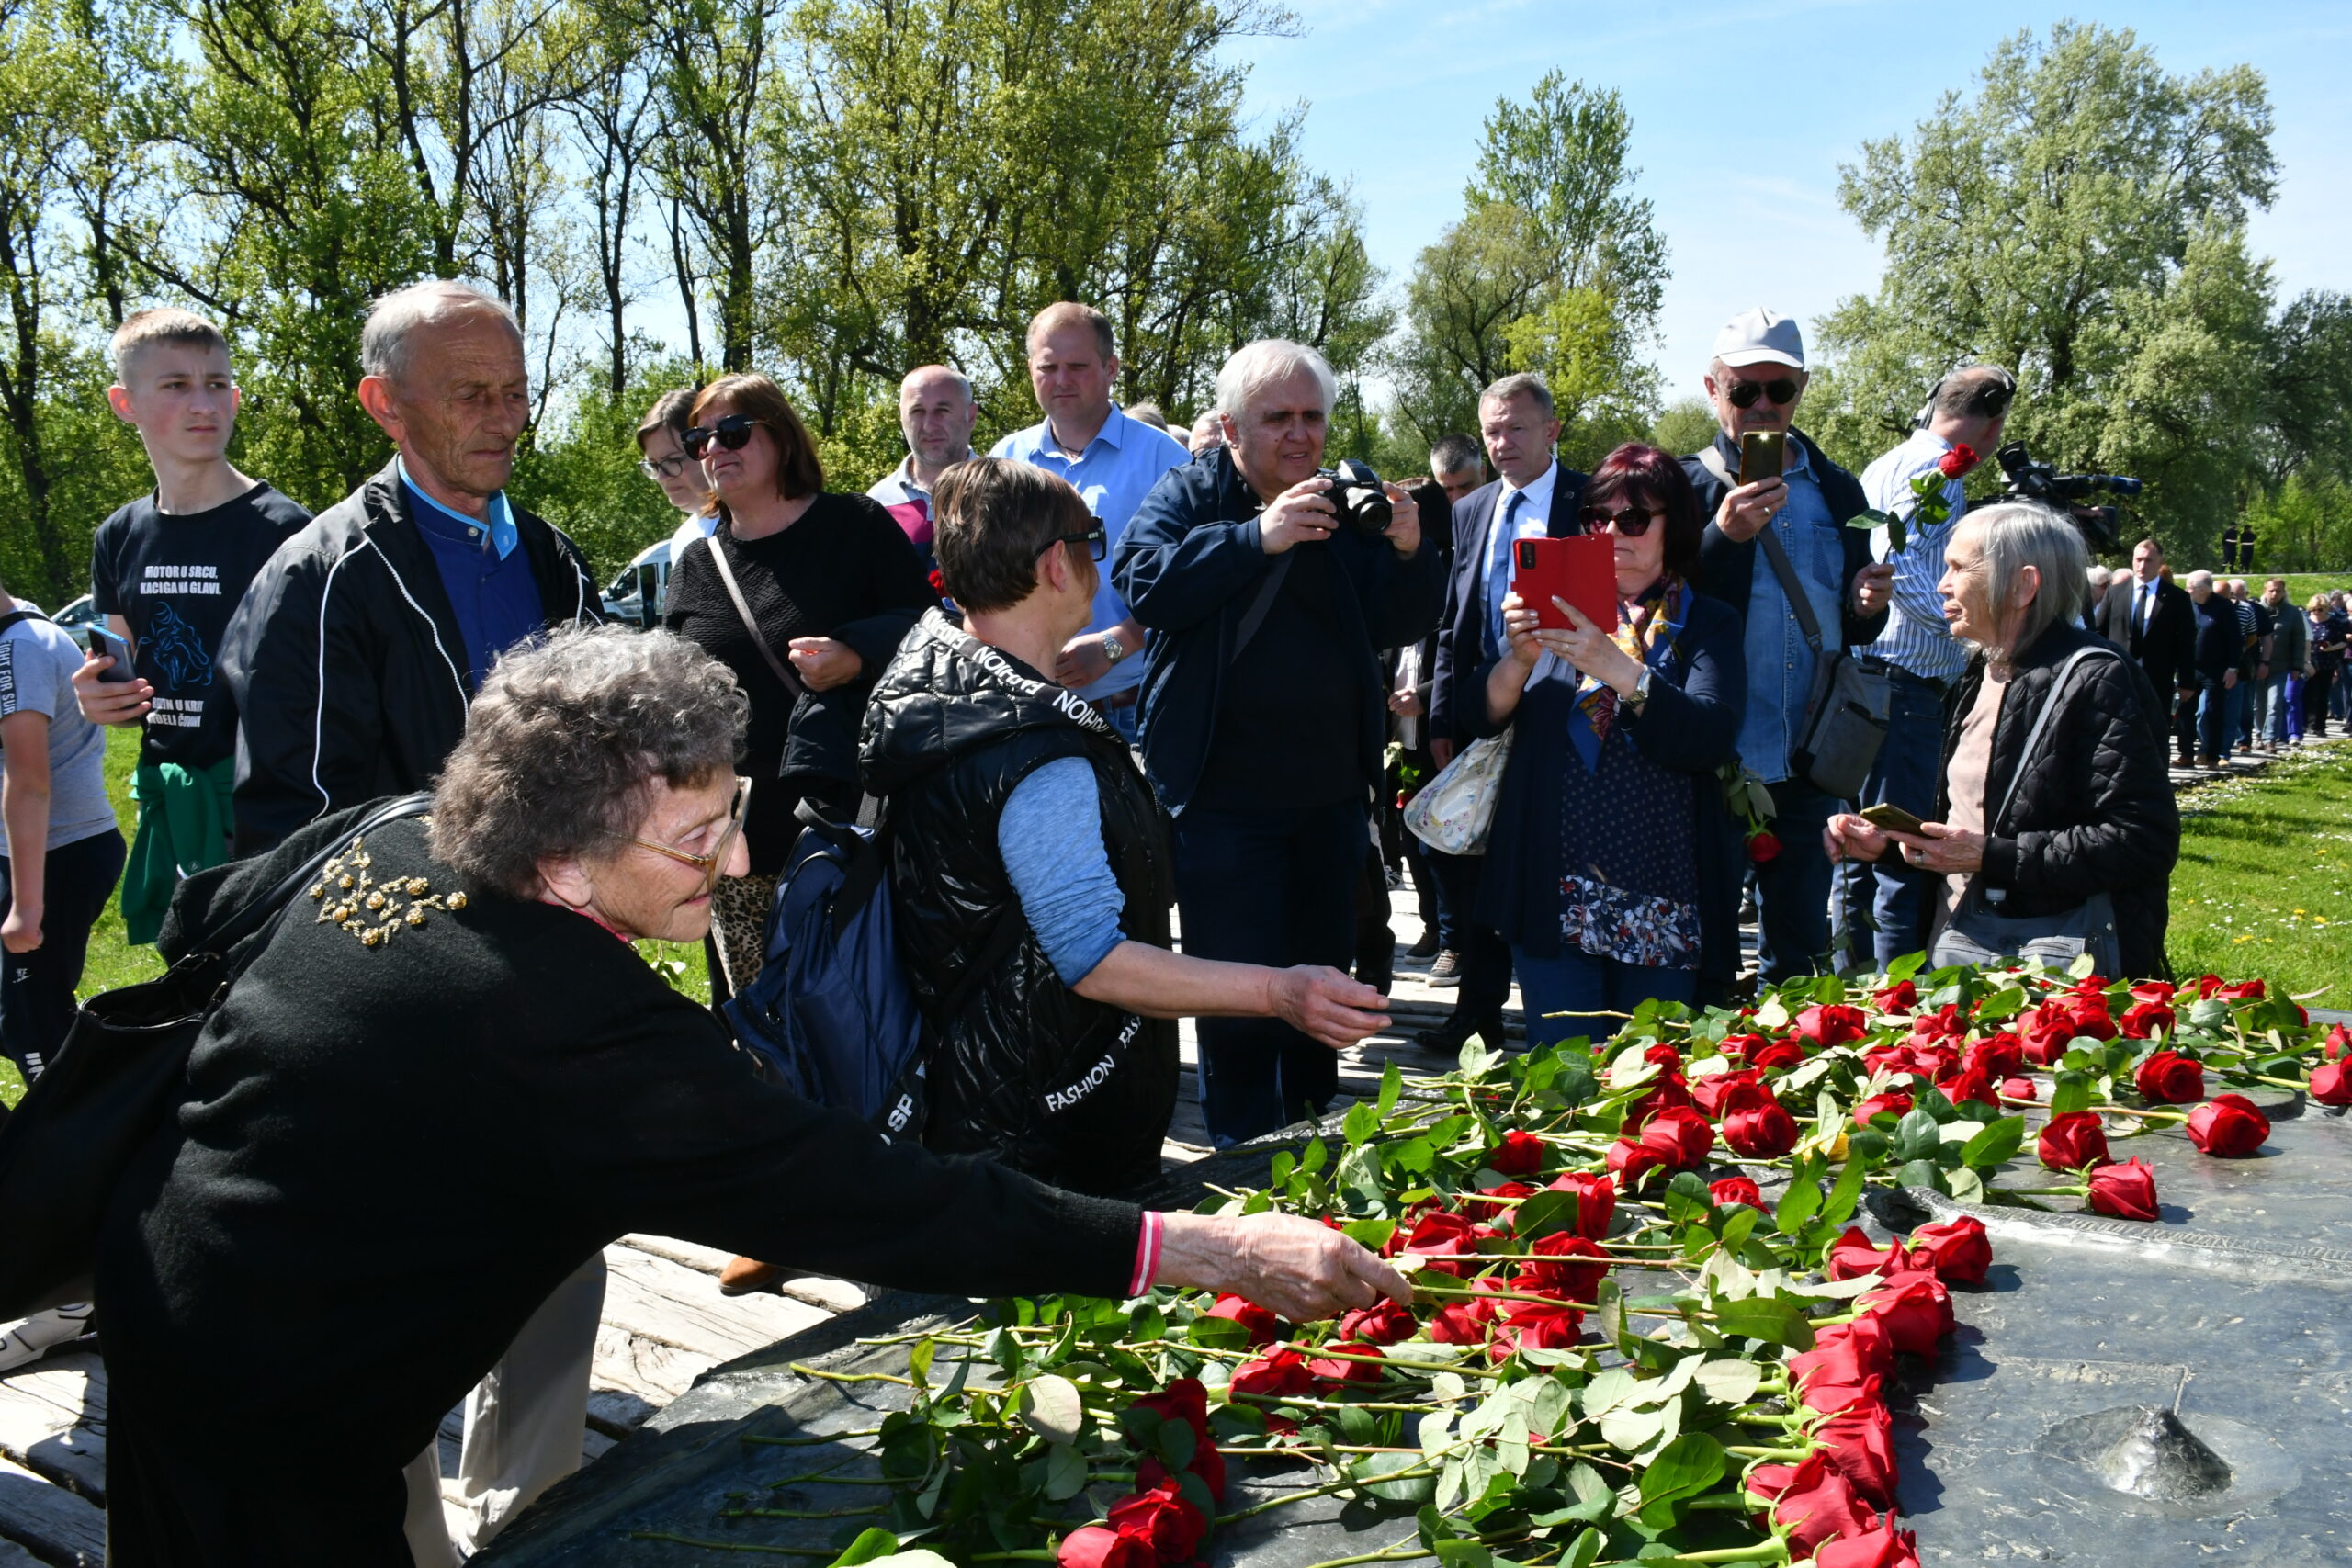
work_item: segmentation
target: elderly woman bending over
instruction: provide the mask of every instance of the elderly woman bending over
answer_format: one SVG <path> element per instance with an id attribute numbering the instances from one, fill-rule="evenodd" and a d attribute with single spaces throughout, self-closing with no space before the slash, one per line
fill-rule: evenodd
<path id="1" fill-rule="evenodd" d="M 1884 831 L 1856 815 L 1833 816 L 1824 836 L 1832 857 L 1871 861 L 1894 849 L 1911 864 L 1945 879 L 1917 939 L 1928 950 L 1969 894 L 2007 919 L 2057 926 L 2100 892 L 2112 896 L 2120 967 L 2129 977 L 2164 977 L 2168 876 L 2179 851 L 2179 820 L 2169 779 L 2163 709 L 2138 665 L 2077 625 L 2087 555 L 2077 530 L 2064 515 L 2032 502 L 2008 502 L 1969 513 L 1950 537 L 1939 591 L 1950 629 L 1976 652 L 1946 700 L 1946 734 L 1936 818 L 1915 833 Z M 2041 728 L 2029 758 L 2026 742 Z"/>
<path id="2" fill-rule="evenodd" d="M 98 1262 L 109 1371 L 109 1562 L 408 1565 L 401 1470 L 558 1284 L 619 1235 L 646 1230 L 872 1281 L 973 1295 L 1055 1292 L 1125 1296 L 1152 1279 L 1235 1290 L 1295 1320 L 1410 1290 L 1355 1243 L 1298 1217 L 1165 1215 L 1057 1190 L 985 1161 L 944 1160 L 759 1081 L 707 1010 L 673 990 L 636 954 L 631 939 L 700 940 L 718 875 L 741 870 L 743 698 L 725 667 L 674 635 L 568 631 L 492 669 L 424 819 L 401 819 L 350 841 L 363 807 L 314 822 L 271 854 L 186 881 L 163 936 L 166 957 L 325 848 L 341 852 L 318 900 L 296 899 L 193 1049 L 179 1105 L 114 1198 Z"/>

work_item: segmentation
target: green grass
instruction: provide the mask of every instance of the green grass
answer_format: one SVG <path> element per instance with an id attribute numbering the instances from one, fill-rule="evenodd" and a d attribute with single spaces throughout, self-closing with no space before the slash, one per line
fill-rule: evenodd
<path id="1" fill-rule="evenodd" d="M 2352 588 L 2352 572 L 2327 573 L 2283 573 L 2286 580 L 2290 602 L 2299 607 L 2307 605 L 2309 598 L 2315 593 Z M 2270 573 L 2247 574 L 2250 585 L 2256 593 Z"/>
<path id="2" fill-rule="evenodd" d="M 2343 1007 L 2352 991 L 2342 983 L 2352 971 L 2352 745 L 2289 754 L 2253 778 L 2208 785 L 2182 795 L 2183 844 L 2173 877 L 2167 954 L 2177 977 L 2213 972 L 2233 979 L 2261 976 L 2298 995 L 2334 987 L 2320 1005 Z"/>

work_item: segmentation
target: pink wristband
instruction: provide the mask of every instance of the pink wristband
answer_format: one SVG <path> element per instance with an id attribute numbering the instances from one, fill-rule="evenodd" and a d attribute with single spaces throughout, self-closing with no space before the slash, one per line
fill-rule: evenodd
<path id="1" fill-rule="evenodd" d="M 1129 1296 L 1138 1296 L 1150 1288 L 1158 1272 L 1160 1258 L 1164 1217 L 1159 1211 L 1144 1211 L 1141 1216 Z"/>

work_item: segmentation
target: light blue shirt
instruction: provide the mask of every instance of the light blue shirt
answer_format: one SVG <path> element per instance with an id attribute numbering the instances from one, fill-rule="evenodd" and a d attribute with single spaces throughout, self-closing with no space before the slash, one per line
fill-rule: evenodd
<path id="1" fill-rule="evenodd" d="M 1080 457 L 1073 460 L 1057 446 L 1047 421 L 1006 436 L 991 449 L 990 456 L 1026 463 L 1065 479 L 1079 491 L 1090 513 L 1105 525 L 1109 545 L 1086 632 L 1099 633 L 1128 620 L 1128 608 L 1112 585 L 1109 564 L 1128 522 L 1163 473 L 1191 460 L 1186 448 L 1160 431 L 1132 419 L 1114 406 L 1102 429 Z M 1141 648 L 1133 649 L 1098 682 L 1078 690 L 1080 696 L 1097 700 L 1140 685 L 1144 672 Z"/>
<path id="2" fill-rule="evenodd" d="M 1559 466 L 1553 461 L 1540 477 L 1522 490 L 1513 490 L 1506 480 L 1497 498 L 1494 522 L 1487 531 L 1483 581 L 1487 585 L 1487 624 L 1489 653 L 1499 658 L 1505 645 L 1501 602 L 1508 592 L 1510 575 L 1509 547 L 1521 538 L 1546 536 Z"/>
<path id="3" fill-rule="evenodd" d="M 511 554 L 519 541 L 519 535 L 502 491 L 489 498 L 486 520 L 458 513 L 436 501 L 410 476 L 402 457 L 395 457 L 399 477 L 413 496 L 437 513 L 469 530 L 487 528 L 492 545 L 502 561 Z"/>
<path id="4" fill-rule="evenodd" d="M 1741 762 L 1769 784 L 1791 777 L 1789 754 L 1810 702 L 1815 660 L 1759 539 L 1754 560 L 1745 638 L 1749 695 L 1737 745 Z M 1787 446 L 1792 465 L 1783 472 L 1789 499 L 1770 523 L 1804 585 L 1818 623 L 1824 651 L 1842 645 L 1843 550 L 1842 529 L 1833 517 L 1804 447 L 1792 440 Z"/>
<path id="5" fill-rule="evenodd" d="M 1919 501 L 1910 486 L 1914 477 L 1934 470 L 1951 445 L 1932 432 L 1922 429 L 1872 462 L 1860 478 L 1870 508 L 1905 520 L 1905 548 L 1890 554 L 1888 532 L 1883 525 L 1872 531 L 1873 558 L 1894 565 L 1890 615 L 1884 631 L 1865 651 L 1915 675 L 1948 683 L 1964 671 L 1969 655 L 1949 631 L 1937 585 L 1943 574 L 1945 547 L 1966 506 L 1962 480 L 1948 480 L 1942 490 L 1951 510 L 1945 524 L 1923 527 L 1913 518 Z"/>
<path id="6" fill-rule="evenodd" d="M 1031 930 L 1065 986 L 1076 986 L 1125 939 L 1119 923 L 1125 901 L 1109 863 L 1101 827 L 1099 792 L 1091 763 L 1083 757 L 1065 757 L 1042 765 L 1015 785 L 1000 814 L 997 836 L 999 850 Z"/>

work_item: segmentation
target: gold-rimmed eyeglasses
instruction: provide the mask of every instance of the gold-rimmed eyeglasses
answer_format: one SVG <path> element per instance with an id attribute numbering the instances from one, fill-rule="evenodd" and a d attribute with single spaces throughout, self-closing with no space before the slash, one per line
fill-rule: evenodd
<path id="1" fill-rule="evenodd" d="M 625 842 L 640 847 L 702 872 L 705 877 L 703 892 L 709 893 L 719 879 L 734 841 L 742 828 L 744 809 L 753 781 L 738 775 L 725 829 L 710 854 L 699 855 L 642 838 L 623 835 Z"/>

